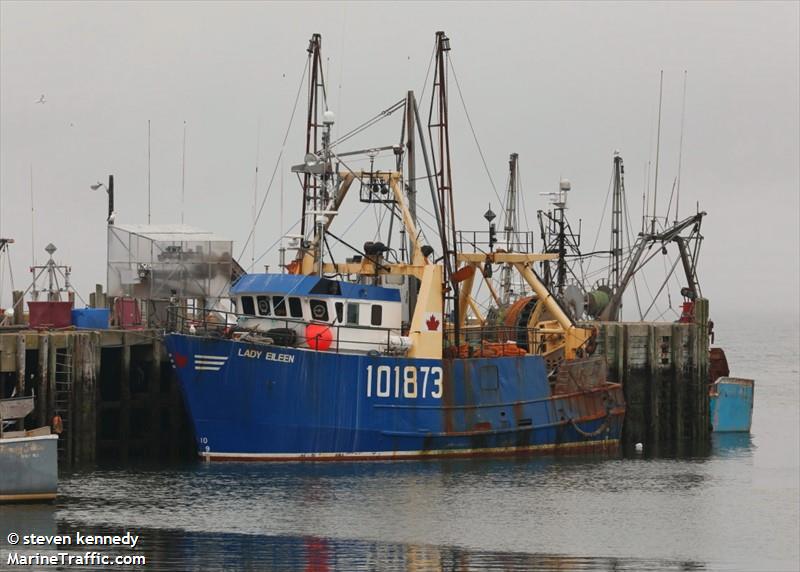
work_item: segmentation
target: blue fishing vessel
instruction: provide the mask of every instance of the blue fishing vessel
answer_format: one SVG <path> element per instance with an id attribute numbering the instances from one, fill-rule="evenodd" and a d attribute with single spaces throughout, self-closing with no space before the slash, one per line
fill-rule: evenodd
<path id="1" fill-rule="evenodd" d="M 400 459 L 454 456 L 505 455 L 615 448 L 620 440 L 625 409 L 621 385 L 607 382 L 605 359 L 593 355 L 597 330 L 575 324 L 535 273 L 533 265 L 556 255 L 495 249 L 491 235 L 486 248 L 466 252 L 456 247 L 447 119 L 445 59 L 450 40 L 440 31 L 436 39 L 436 68 L 429 126 L 433 156 L 429 159 L 413 92 L 379 117 L 404 110 L 404 139 L 401 144 L 340 153 L 330 134 L 335 119 L 325 104 L 320 37 L 314 34 L 309 46 L 309 99 L 305 162 L 292 168 L 303 181 L 301 232 L 294 237 L 295 258 L 276 273 L 243 275 L 230 289 L 235 311 L 173 309 L 176 328 L 165 340 L 194 428 L 199 456 L 207 460 L 311 460 Z M 333 233 L 332 225 L 353 185 L 360 185 L 359 200 L 385 210 L 392 222 L 385 240 L 368 241 L 358 250 Z M 417 136 L 429 171 L 428 178 L 441 248 L 439 257 L 425 240 L 416 216 L 414 151 Z M 499 301 L 491 283 L 493 268 L 516 273 L 533 294 L 515 300 L 513 313 Z M 496 306 L 484 315 L 477 300 L 476 283 L 485 283 Z M 328 240 L 351 247 L 354 256 L 336 262 Z M 354 170 L 347 165 L 359 153 L 369 161 L 370 169 Z M 374 162 L 386 151 L 391 168 L 377 169 Z M 400 229 L 400 250 L 390 248 L 391 236 Z"/>

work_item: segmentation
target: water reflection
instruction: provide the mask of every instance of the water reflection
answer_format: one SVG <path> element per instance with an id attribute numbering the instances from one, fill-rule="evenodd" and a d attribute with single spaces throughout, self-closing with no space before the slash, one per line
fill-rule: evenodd
<path id="1" fill-rule="evenodd" d="M 416 572 L 427 571 L 591 571 L 704 570 L 706 566 L 701 562 L 658 559 L 604 557 L 588 557 L 554 554 L 534 554 L 514 552 L 480 551 L 448 546 L 401 544 L 323 538 L 312 536 L 270 536 L 239 534 L 195 533 L 165 529 L 140 529 L 138 546 L 133 550 L 99 548 L 99 552 L 114 556 L 122 553 L 143 555 L 147 558 L 146 569 L 157 571 L 190 570 L 301 570 L 309 572 L 359 571 L 378 570 Z M 27 520 L 27 531 L 39 534 L 75 535 L 78 530 L 84 534 L 124 534 L 124 529 L 97 528 L 61 523 L 56 527 L 51 509 L 49 524 L 42 516 L 48 512 L 45 508 L 38 516 Z M 73 546 L 60 549 L 15 549 L 21 554 L 55 554 L 59 552 L 83 554 Z M 69 570 L 87 570 L 91 567 L 72 566 Z M 139 568 L 119 566 L 116 570 L 134 570 Z M 0 570 L 7 570 L 5 557 L 0 564 Z M 11 548 L 2 542 L 3 555 Z"/>
<path id="2" fill-rule="evenodd" d="M 715 455 L 724 458 L 740 458 L 751 457 L 755 448 L 753 437 L 750 433 L 712 433 L 712 446 Z"/>

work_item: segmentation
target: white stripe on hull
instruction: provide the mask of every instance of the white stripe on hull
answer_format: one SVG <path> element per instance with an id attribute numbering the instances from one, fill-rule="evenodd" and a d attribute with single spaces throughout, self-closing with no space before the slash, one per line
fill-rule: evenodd
<path id="1" fill-rule="evenodd" d="M 382 460 L 434 457 L 463 456 L 493 455 L 579 448 L 599 448 L 616 447 L 619 443 L 619 439 L 607 439 L 605 440 L 591 441 L 557 444 L 532 445 L 520 447 L 514 446 L 506 447 L 433 450 L 399 451 L 356 452 L 342 453 L 244 453 L 200 452 L 199 454 L 204 460 L 212 461 L 216 459 L 231 460 L 273 460 L 277 461 L 321 460 L 378 459 Z"/>

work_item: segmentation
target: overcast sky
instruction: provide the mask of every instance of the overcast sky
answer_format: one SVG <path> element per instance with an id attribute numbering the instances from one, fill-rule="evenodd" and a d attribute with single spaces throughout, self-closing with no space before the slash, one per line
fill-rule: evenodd
<path id="1" fill-rule="evenodd" d="M 68 3 L 2 2 L 0 9 L 0 234 L 17 239 L 11 250 L 16 288 L 27 287 L 31 257 L 31 167 L 33 174 L 35 256 L 42 263 L 47 242 L 58 245 L 57 259 L 72 266 L 74 283 L 85 299 L 96 282 L 105 282 L 105 195 L 89 190 L 89 184 L 116 175 L 118 222 L 143 223 L 147 218 L 147 121 L 151 122 L 151 183 L 153 223 L 181 221 L 181 151 L 184 121 L 187 133 L 184 221 L 231 238 L 238 256 L 251 225 L 255 165 L 260 164 L 259 197 L 267 190 L 294 103 L 311 33 L 322 33 L 330 101 L 341 134 L 404 96 L 407 89 L 422 90 L 436 30 L 446 30 L 452 42 L 452 60 L 472 122 L 498 192 L 503 195 L 509 152 L 519 152 L 527 219 L 533 227 L 536 210 L 548 206 L 539 193 L 556 190 L 560 176 L 571 179 L 570 217 L 583 220 L 585 248 L 593 245 L 607 193 L 614 148 L 625 158 L 628 199 L 638 226 L 648 160 L 654 167 L 659 71 L 664 69 L 664 81 L 658 211 L 663 215 L 677 173 L 684 69 L 688 70 L 680 216 L 692 215 L 698 202 L 707 213 L 700 277 L 714 315 L 760 308 L 798 315 L 800 184 L 800 11 L 798 2 L 766 3 L 401 3 Z M 456 91 L 451 94 L 453 173 L 459 227 L 484 229 L 482 215 L 491 201 L 494 211 L 501 209 L 484 169 Z M 284 228 L 291 226 L 299 211 L 299 187 L 287 170 L 303 156 L 301 112 L 292 127 L 284 161 Z M 279 175 L 256 231 L 256 258 L 278 239 L 281 218 Z M 363 144 L 395 144 L 400 131 L 399 116 Z M 362 207 L 353 200 L 335 228 L 345 228 Z M 9 274 L 6 268 L 0 307 L 10 302 Z M 597 247 L 608 247 L 608 214 Z M 278 251 L 271 251 L 259 264 L 276 264 Z M 355 229 L 375 220 L 368 212 Z M 249 264 L 250 248 L 241 259 Z"/>

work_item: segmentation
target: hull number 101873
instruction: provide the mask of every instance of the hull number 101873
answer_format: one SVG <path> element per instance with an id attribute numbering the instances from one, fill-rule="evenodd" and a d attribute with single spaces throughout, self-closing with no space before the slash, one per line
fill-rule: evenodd
<path id="1" fill-rule="evenodd" d="M 442 397 L 442 368 L 426 366 L 382 366 L 374 367 L 370 364 L 367 368 L 366 396 L 370 397 L 374 396 L 384 398 L 392 397 L 397 398 L 424 398 L 429 397 L 438 399 Z"/>

